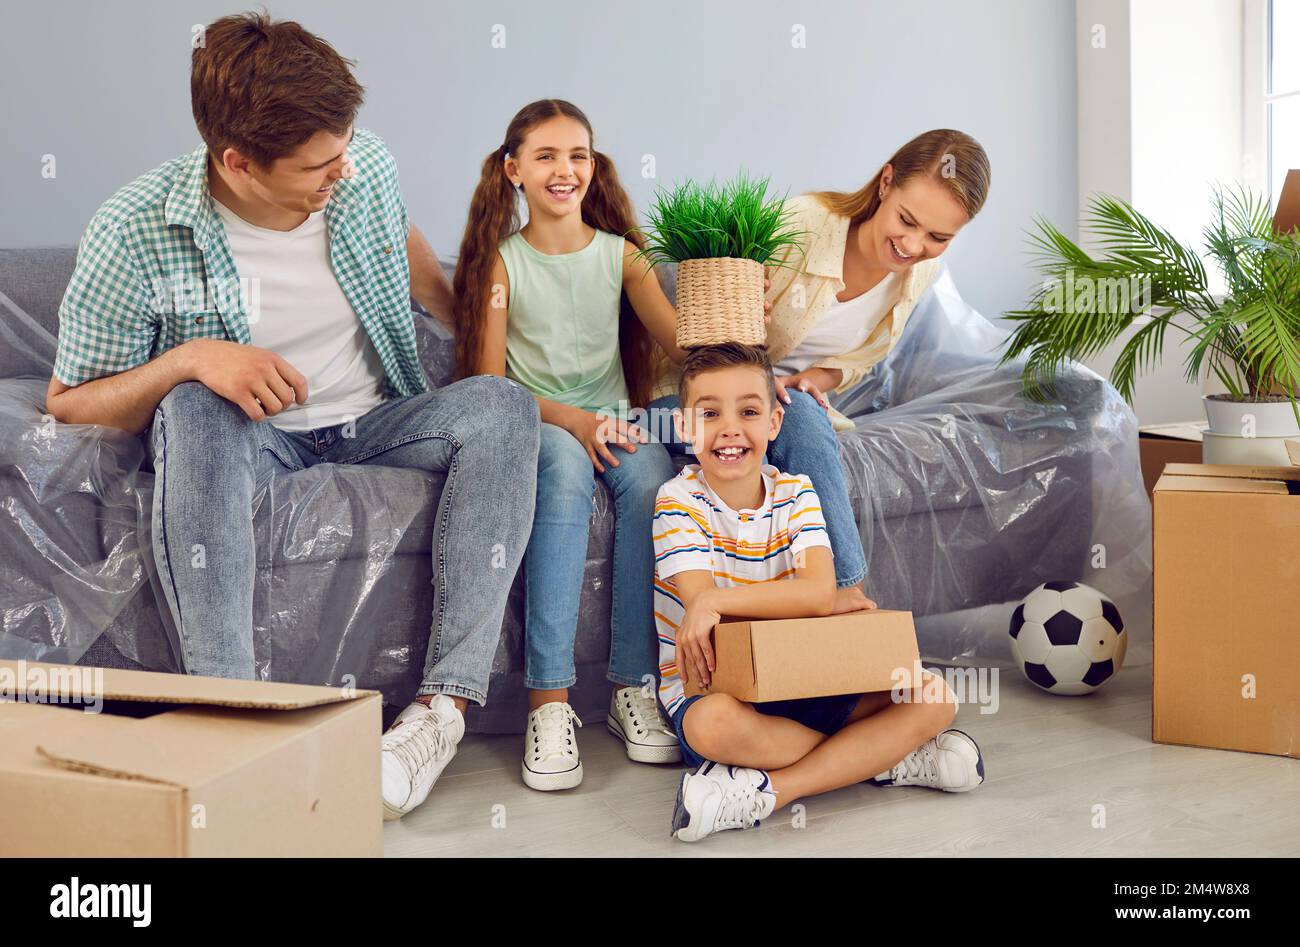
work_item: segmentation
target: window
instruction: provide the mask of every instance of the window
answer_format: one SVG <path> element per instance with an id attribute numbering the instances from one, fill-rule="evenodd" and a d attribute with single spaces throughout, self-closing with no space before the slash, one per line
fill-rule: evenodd
<path id="1" fill-rule="evenodd" d="M 1243 80 L 1243 124 L 1246 183 L 1256 189 L 1266 192 L 1275 205 L 1287 170 L 1300 168 L 1300 0 L 1247 0 L 1244 11 Z"/>

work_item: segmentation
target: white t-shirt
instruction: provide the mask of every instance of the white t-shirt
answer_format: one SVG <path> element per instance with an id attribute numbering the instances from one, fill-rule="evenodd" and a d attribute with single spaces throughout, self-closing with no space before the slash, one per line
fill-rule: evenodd
<path id="1" fill-rule="evenodd" d="M 773 367 L 778 375 L 792 375 L 802 371 L 824 358 L 841 355 L 854 351 L 864 344 L 871 333 L 897 302 L 898 276 L 891 272 L 873 288 L 846 302 L 833 302 L 796 348 Z"/>
<path id="2" fill-rule="evenodd" d="M 305 222 L 291 231 L 275 231 L 250 224 L 214 198 L 214 205 L 223 222 L 238 274 L 248 282 L 250 343 L 277 353 L 307 378 L 308 398 L 306 405 L 293 404 L 268 420 L 281 430 L 302 431 L 334 425 L 358 418 L 384 401 L 382 362 L 363 325 L 339 285 L 330 261 L 328 232 L 323 210 L 310 215 Z"/>

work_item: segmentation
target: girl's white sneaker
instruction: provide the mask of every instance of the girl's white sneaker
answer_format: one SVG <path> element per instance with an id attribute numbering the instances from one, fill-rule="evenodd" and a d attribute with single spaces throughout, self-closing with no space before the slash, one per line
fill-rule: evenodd
<path id="1" fill-rule="evenodd" d="M 672 725 L 663 717 L 656 697 L 652 694 L 647 695 L 641 687 L 631 686 L 614 691 L 606 723 L 609 731 L 624 741 L 628 757 L 633 761 L 659 764 L 681 762 L 681 753 L 679 743 Z"/>
<path id="2" fill-rule="evenodd" d="M 525 737 L 524 755 L 521 770 L 524 783 L 531 788 L 543 791 L 552 791 L 573 788 L 582 783 L 583 771 L 576 740 L 575 726 L 580 728 L 581 722 L 567 702 L 548 702 L 529 714 Z"/>

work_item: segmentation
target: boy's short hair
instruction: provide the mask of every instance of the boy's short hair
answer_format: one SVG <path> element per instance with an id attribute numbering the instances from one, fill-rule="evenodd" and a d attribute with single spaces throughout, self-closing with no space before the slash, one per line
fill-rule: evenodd
<path id="1" fill-rule="evenodd" d="M 218 159 L 225 148 L 233 148 L 265 168 L 289 154 L 321 130 L 341 137 L 352 124 L 365 94 L 350 70 L 350 64 L 328 43 L 292 21 L 275 21 L 261 12 L 225 16 L 207 26 L 192 54 L 191 75 L 192 112 L 199 132 L 210 152 Z"/>
<path id="2" fill-rule="evenodd" d="M 684 409 L 687 404 L 688 385 L 691 379 L 703 373 L 729 367 L 747 367 L 762 372 L 767 382 L 769 405 L 774 406 L 778 404 L 777 388 L 766 345 L 749 345 L 736 342 L 727 342 L 690 349 L 681 367 L 678 394 L 679 405 Z"/>

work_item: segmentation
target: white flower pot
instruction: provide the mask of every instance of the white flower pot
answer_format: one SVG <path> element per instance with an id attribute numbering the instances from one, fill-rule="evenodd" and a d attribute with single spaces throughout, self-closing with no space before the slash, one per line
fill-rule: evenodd
<path id="1" fill-rule="evenodd" d="M 1203 463 L 1274 466 L 1289 464 L 1285 441 L 1300 437 L 1300 430 L 1291 403 L 1287 400 L 1260 402 L 1231 401 L 1222 396 L 1205 396 L 1203 402 L 1209 426 L 1203 441 Z"/>

